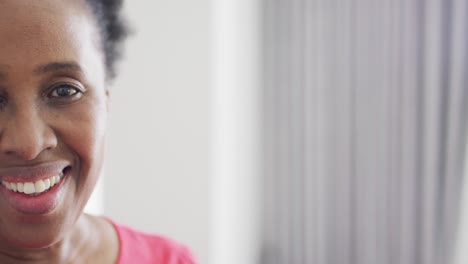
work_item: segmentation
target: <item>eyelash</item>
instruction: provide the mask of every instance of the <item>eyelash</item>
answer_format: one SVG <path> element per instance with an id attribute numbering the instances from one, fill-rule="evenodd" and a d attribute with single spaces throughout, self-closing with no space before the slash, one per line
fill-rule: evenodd
<path id="1" fill-rule="evenodd" d="M 51 88 L 49 94 L 48 92 L 48 97 L 52 99 L 67 100 L 73 99 L 77 99 L 77 97 L 81 97 L 81 95 L 85 92 L 79 88 L 75 85 L 66 83 L 62 83 L 54 86 Z M 74 90 L 72 91 L 68 91 L 72 94 L 62 96 L 58 94 L 58 89 L 61 89 L 59 88 L 64 88 L 70 90 Z"/>
<path id="2" fill-rule="evenodd" d="M 5 106 L 7 102 L 7 99 L 4 97 L 6 96 L 0 95 L 0 110 L 2 110 Z"/>

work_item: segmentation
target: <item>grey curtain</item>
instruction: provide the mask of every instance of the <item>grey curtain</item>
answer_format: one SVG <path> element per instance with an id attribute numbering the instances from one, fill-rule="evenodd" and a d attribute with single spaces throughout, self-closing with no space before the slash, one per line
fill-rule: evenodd
<path id="1" fill-rule="evenodd" d="M 264 100 L 264 134 L 263 248 L 261 264 L 446 264 L 452 261 L 460 208 L 461 187 L 463 182 L 468 102 L 468 0 L 264 0 L 263 36 Z"/>

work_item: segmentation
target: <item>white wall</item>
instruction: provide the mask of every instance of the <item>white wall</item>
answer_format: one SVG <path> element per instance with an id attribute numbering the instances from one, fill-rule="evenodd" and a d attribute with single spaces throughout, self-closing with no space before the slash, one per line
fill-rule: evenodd
<path id="1" fill-rule="evenodd" d="M 126 2 L 126 13 L 136 33 L 129 39 L 125 59 L 121 65 L 119 77 L 112 89 L 112 98 L 108 148 L 104 186 L 104 213 L 117 221 L 143 230 L 168 235 L 190 246 L 201 263 L 208 263 L 210 231 L 210 192 L 211 184 L 210 161 L 210 132 L 211 126 L 210 113 L 211 101 L 210 44 L 211 39 L 210 26 L 211 9 L 210 0 L 156 0 L 152 1 L 132 0 Z"/>
<path id="2" fill-rule="evenodd" d="M 260 137 L 262 121 L 261 114 L 260 49 L 260 0 L 215 0 L 213 4 L 213 160 L 213 209 L 212 220 L 213 226 L 210 264 L 252 264 L 259 263 L 260 255 L 260 205 L 261 193 L 260 176 L 261 154 Z"/>

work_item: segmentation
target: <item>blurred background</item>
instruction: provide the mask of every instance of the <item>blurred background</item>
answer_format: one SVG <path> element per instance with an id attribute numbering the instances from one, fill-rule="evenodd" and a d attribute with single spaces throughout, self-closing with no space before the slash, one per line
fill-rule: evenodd
<path id="1" fill-rule="evenodd" d="M 468 197 L 465 186 L 468 91 L 468 3 L 464 0 L 286 0 L 156 0 L 152 1 L 126 0 L 124 11 L 135 32 L 129 39 L 119 75 L 113 87 L 106 167 L 103 178 L 88 207 L 88 211 L 106 215 L 121 223 L 146 231 L 170 236 L 189 246 L 201 263 L 214 264 L 425 264 L 468 263 Z"/>

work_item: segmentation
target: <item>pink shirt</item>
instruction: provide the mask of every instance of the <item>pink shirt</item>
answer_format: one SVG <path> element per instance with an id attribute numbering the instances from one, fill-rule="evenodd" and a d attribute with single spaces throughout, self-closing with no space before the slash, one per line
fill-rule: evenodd
<path id="1" fill-rule="evenodd" d="M 173 240 L 162 236 L 146 234 L 125 226 L 114 223 L 113 224 L 118 234 L 120 245 L 119 258 L 118 256 L 117 264 L 186 264 L 196 264 L 195 259 L 187 248 Z"/>

